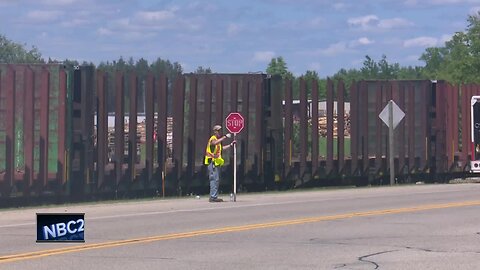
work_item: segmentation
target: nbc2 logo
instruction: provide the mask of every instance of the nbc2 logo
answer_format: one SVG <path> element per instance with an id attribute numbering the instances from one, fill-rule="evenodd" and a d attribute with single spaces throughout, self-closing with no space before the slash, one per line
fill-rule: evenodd
<path id="1" fill-rule="evenodd" d="M 44 240 L 54 239 L 55 238 L 64 236 L 68 234 L 74 234 L 79 233 L 84 231 L 84 219 L 80 219 L 76 220 L 72 220 L 66 223 L 62 222 L 54 224 L 52 224 L 49 226 L 43 226 L 43 232 Z"/>

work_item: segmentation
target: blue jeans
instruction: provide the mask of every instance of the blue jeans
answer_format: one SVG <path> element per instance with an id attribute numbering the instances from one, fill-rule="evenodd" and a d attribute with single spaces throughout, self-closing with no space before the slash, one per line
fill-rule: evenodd
<path id="1" fill-rule="evenodd" d="M 210 184 L 210 198 L 217 198 L 218 196 L 218 192 L 220 180 L 219 175 L 220 171 L 220 167 L 214 167 L 213 162 L 208 165 L 208 172 Z"/>

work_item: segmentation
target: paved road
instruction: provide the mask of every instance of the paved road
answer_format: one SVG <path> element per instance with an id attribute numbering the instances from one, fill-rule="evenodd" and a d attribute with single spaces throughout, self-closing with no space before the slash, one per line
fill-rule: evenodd
<path id="1" fill-rule="evenodd" d="M 460 184 L 456 185 L 424 185 L 334 190 L 323 190 L 280 193 L 238 195 L 237 202 L 209 203 L 205 197 L 199 199 L 191 198 L 103 204 L 89 204 L 49 208 L 0 211 L 0 269 L 82 269 L 313 269 L 480 269 L 480 184 Z M 35 216 L 36 212 L 85 212 L 85 223 L 86 244 L 35 244 Z"/>

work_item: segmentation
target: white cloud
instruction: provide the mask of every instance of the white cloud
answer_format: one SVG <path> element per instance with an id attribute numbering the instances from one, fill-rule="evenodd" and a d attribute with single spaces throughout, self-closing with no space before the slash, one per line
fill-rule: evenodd
<path id="1" fill-rule="evenodd" d="M 465 3 L 470 4 L 479 3 L 480 1 L 476 0 L 404 0 L 404 4 L 408 6 L 427 5 L 443 5 L 460 4 Z"/>
<path id="2" fill-rule="evenodd" d="M 317 18 L 313 18 L 306 23 L 312 27 L 318 27 L 323 25 L 324 21 L 324 19 L 320 17 L 315 17 Z"/>
<path id="3" fill-rule="evenodd" d="M 417 0 L 406 0 L 404 3 L 405 5 L 410 6 L 415 6 L 417 4 Z"/>
<path id="4" fill-rule="evenodd" d="M 127 29 L 131 27 L 131 22 L 130 24 L 131 20 L 128 18 L 122 18 L 124 19 L 119 19 L 113 22 L 121 28 L 126 29 Z"/>
<path id="5" fill-rule="evenodd" d="M 408 55 L 405 59 L 406 61 L 411 62 L 418 62 L 420 57 L 419 55 Z"/>
<path id="6" fill-rule="evenodd" d="M 149 23 L 149 22 L 153 22 L 153 23 L 157 22 L 170 20 L 174 18 L 175 16 L 174 12 L 171 10 L 161 10 L 159 11 L 145 11 L 137 12 L 135 16 L 135 18 L 139 19 L 141 21 Z"/>
<path id="7" fill-rule="evenodd" d="M 275 52 L 271 51 L 259 51 L 255 52 L 252 60 L 255 62 L 267 62 L 271 61 L 271 59 L 275 56 Z"/>
<path id="8" fill-rule="evenodd" d="M 7 7 L 15 5 L 15 2 L 10 0 L 0 0 L 0 7 Z"/>
<path id="9" fill-rule="evenodd" d="M 157 36 L 161 32 L 173 29 L 179 34 L 183 34 L 187 31 L 196 31 L 204 28 L 206 18 L 201 16 L 187 16 L 182 17 L 178 7 L 169 7 L 171 8 L 160 10 L 147 10 L 133 11 L 130 16 L 123 16 L 119 19 L 114 19 L 110 20 L 101 28 L 96 30 L 96 33 L 101 36 L 109 35 L 125 39 L 129 41 L 136 40 L 143 40 Z"/>
<path id="10" fill-rule="evenodd" d="M 442 45 L 446 42 L 451 40 L 452 38 L 452 34 L 446 34 L 442 35 L 440 39 L 439 40 L 439 41 Z"/>
<path id="11" fill-rule="evenodd" d="M 204 26 L 207 20 L 208 19 L 202 16 L 195 16 L 197 17 L 183 18 L 179 18 L 174 22 L 170 24 L 170 28 L 178 29 L 179 31 L 188 30 L 199 30 L 204 29 Z"/>
<path id="12" fill-rule="evenodd" d="M 321 63 L 315 62 L 310 63 L 308 64 L 308 68 L 309 70 L 313 70 L 315 71 L 320 70 L 322 66 Z"/>
<path id="13" fill-rule="evenodd" d="M 42 0 L 41 2 L 47 5 L 56 6 L 60 6 L 69 5 L 76 2 L 76 0 Z"/>
<path id="14" fill-rule="evenodd" d="M 347 4 L 340 2 L 335 3 L 333 4 L 333 8 L 336 10 L 342 10 L 347 8 L 348 6 Z"/>
<path id="15" fill-rule="evenodd" d="M 476 6 L 471 8 L 470 7 L 469 14 L 475 16 L 477 16 L 477 18 L 480 11 L 480 6 Z"/>
<path id="16" fill-rule="evenodd" d="M 26 17 L 29 22 L 32 23 L 41 23 L 52 22 L 56 20 L 62 16 L 63 12 L 59 11 L 50 10 L 35 10 L 27 13 Z"/>
<path id="17" fill-rule="evenodd" d="M 375 41 L 368 39 L 370 38 L 364 37 L 360 37 L 362 38 L 359 38 L 349 42 L 349 47 L 352 48 L 359 46 L 364 46 L 369 45 L 375 43 Z"/>
<path id="18" fill-rule="evenodd" d="M 97 29 L 96 33 L 99 35 L 104 36 L 108 36 L 113 34 L 114 33 L 110 30 L 106 28 L 102 27 L 98 29 Z"/>
<path id="19" fill-rule="evenodd" d="M 194 72 L 194 71 L 191 64 L 190 64 L 186 62 L 180 62 L 179 64 L 181 65 L 185 73 L 186 72 Z"/>
<path id="20" fill-rule="evenodd" d="M 172 7 L 166 10 L 148 11 L 144 11 L 136 12 L 132 18 L 130 22 L 130 27 L 138 31 L 142 31 L 146 32 L 151 31 L 156 31 L 166 29 L 191 30 L 197 30 L 202 29 L 205 22 L 208 18 L 201 15 L 189 16 L 182 16 L 182 14 L 176 14 L 180 9 L 177 7 Z"/>
<path id="21" fill-rule="evenodd" d="M 378 27 L 386 29 L 389 29 L 399 27 L 412 26 L 413 24 L 413 23 L 407 20 L 400 18 L 394 18 L 390 19 L 380 20 L 378 24 Z"/>
<path id="22" fill-rule="evenodd" d="M 428 2 L 432 4 L 440 5 L 445 4 L 451 4 L 468 3 L 473 1 L 465 0 L 430 0 L 426 2 Z"/>
<path id="23" fill-rule="evenodd" d="M 288 30 L 289 31 L 295 31 L 295 32 L 309 29 L 313 29 L 316 30 L 325 26 L 325 22 L 327 22 L 326 18 L 322 17 L 314 17 L 312 18 L 308 18 L 297 20 L 285 20 L 277 22 L 272 25 L 271 29 L 276 29 L 280 31 Z"/>
<path id="24" fill-rule="evenodd" d="M 421 37 L 419 37 L 411 39 L 406 40 L 403 42 L 403 46 L 406 47 L 432 47 L 437 45 L 438 43 L 438 39 L 433 37 L 423 36 Z"/>
<path id="25" fill-rule="evenodd" d="M 188 9 L 193 10 L 197 12 L 214 12 L 218 10 L 219 8 L 215 4 L 206 2 L 207 1 L 196 1 L 189 3 L 187 6 Z"/>
<path id="26" fill-rule="evenodd" d="M 131 31 L 123 33 L 123 38 L 129 40 L 143 40 L 146 38 L 147 38 L 151 37 L 155 35 L 154 33 L 146 33 L 143 31 Z"/>
<path id="27" fill-rule="evenodd" d="M 355 59 L 350 62 L 351 66 L 356 67 L 360 67 L 363 63 L 366 60 L 363 58 L 359 58 L 361 59 Z"/>
<path id="28" fill-rule="evenodd" d="M 364 30 L 385 29 L 390 29 L 399 27 L 403 27 L 415 25 L 412 22 L 402 18 L 380 19 L 375 15 L 366 15 L 366 16 L 350 18 L 347 21 L 348 24 L 354 27 L 359 27 Z"/>
<path id="29" fill-rule="evenodd" d="M 319 52 L 324 55 L 331 56 L 337 55 L 342 53 L 348 51 L 347 44 L 344 42 L 339 42 L 337 43 L 331 44 L 330 46 L 324 49 L 321 49 Z"/>
<path id="30" fill-rule="evenodd" d="M 227 35 L 229 36 L 233 36 L 239 33 L 243 27 L 241 25 L 233 23 L 230 23 L 227 27 Z"/>
<path id="31" fill-rule="evenodd" d="M 375 42 L 371 40 L 366 37 L 363 37 L 358 39 L 358 43 L 362 45 L 367 45 L 372 44 Z"/>
<path id="32" fill-rule="evenodd" d="M 368 15 L 366 16 L 350 18 L 347 20 L 348 24 L 352 25 L 353 26 L 359 26 L 363 28 L 369 27 L 368 26 L 372 23 L 379 20 L 377 16 L 375 15 Z"/>
<path id="33" fill-rule="evenodd" d="M 72 20 L 68 20 L 61 23 L 62 26 L 67 27 L 74 27 L 82 25 L 85 25 L 91 22 L 90 20 L 84 19 L 70 19 Z"/>
<path id="34" fill-rule="evenodd" d="M 40 39 L 44 39 L 48 38 L 48 33 L 46 32 L 41 32 L 37 37 Z"/>

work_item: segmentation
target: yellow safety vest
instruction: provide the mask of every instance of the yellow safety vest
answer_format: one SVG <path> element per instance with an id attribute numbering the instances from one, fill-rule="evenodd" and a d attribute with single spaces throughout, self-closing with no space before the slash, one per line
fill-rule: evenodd
<path id="1" fill-rule="evenodd" d="M 217 137 L 214 135 L 212 135 L 209 140 L 207 144 L 205 157 L 204 162 L 205 165 L 209 165 L 210 158 L 211 159 L 213 159 L 215 167 L 216 166 L 221 166 L 224 164 L 224 160 L 221 155 L 222 150 L 222 146 L 221 143 L 218 144 L 214 146 L 210 144 L 213 140 L 217 140 Z"/>

